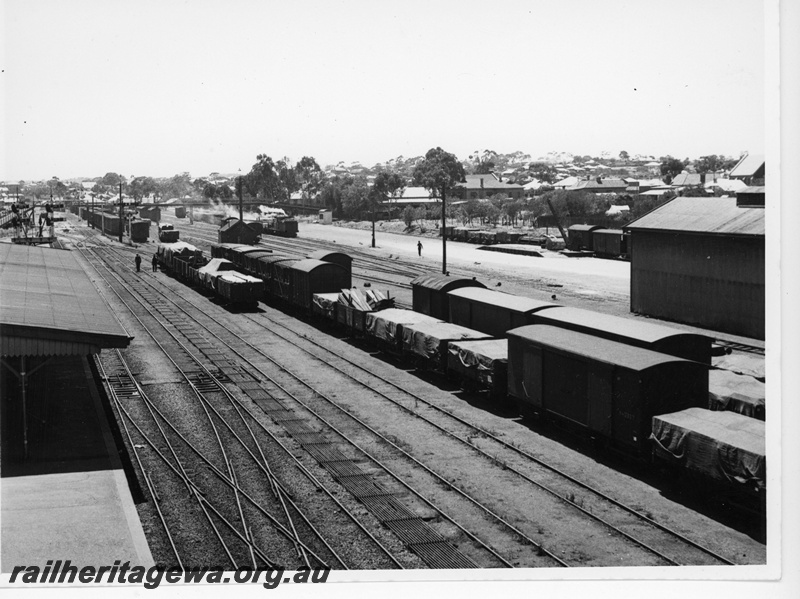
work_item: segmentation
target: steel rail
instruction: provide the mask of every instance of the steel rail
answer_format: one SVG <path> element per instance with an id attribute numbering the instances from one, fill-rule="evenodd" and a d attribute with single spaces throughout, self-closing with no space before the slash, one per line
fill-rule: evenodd
<path id="1" fill-rule="evenodd" d="M 243 340 L 239 340 L 274 363 L 280 368 L 294 377 L 303 384 L 375 435 L 380 438 L 442 483 L 448 486 L 501 523 L 530 544 L 564 566 L 568 564 L 547 550 L 531 538 L 475 499 L 409 454 L 404 450 L 349 412 L 309 385 L 298 376 L 276 362 L 256 347 Z M 376 458 L 360 447 L 343 433 L 338 430 L 267 374 L 262 371 L 248 359 L 178 305 L 170 299 L 171 303 L 183 311 L 200 326 L 228 347 L 255 370 L 260 373 L 328 426 L 334 430 L 345 440 L 367 456 L 430 506 L 435 509 L 476 542 L 480 544 L 498 559 L 509 566 L 514 567 L 488 546 L 453 519 L 445 514 L 421 495 L 418 491 L 403 481 L 400 477 L 385 466 Z M 220 324 L 214 317 L 204 312 L 206 316 Z"/>
<path id="2" fill-rule="evenodd" d="M 189 441 L 180 433 L 177 429 L 151 402 L 151 405 L 170 427 L 174 432 L 180 436 L 186 445 L 200 457 L 212 470 L 217 476 L 233 490 L 240 492 L 245 497 L 263 514 L 271 521 L 278 531 L 290 540 L 294 542 L 289 531 L 281 524 L 262 506 L 228 478 Z M 140 324 L 145 329 L 155 342 L 186 379 L 189 384 L 198 392 L 183 370 L 177 365 L 167 351 L 155 337 L 148 327 L 140 319 L 133 310 L 109 283 L 109 286 Z M 304 549 L 314 556 L 323 566 L 327 567 L 324 561 L 306 546 L 300 542 Z M 183 348 L 193 359 L 197 360 L 185 347 Z M 198 364 L 201 368 L 205 368 L 199 361 Z M 105 279 L 101 273 L 97 271 L 99 275 Z M 165 328 L 169 335 L 173 334 Z M 141 305 L 141 301 L 134 297 L 138 301 Z M 239 537 L 246 541 L 245 537 Z M 175 339 L 179 344 L 181 342 Z M 143 307 L 147 308 L 143 303 Z"/>

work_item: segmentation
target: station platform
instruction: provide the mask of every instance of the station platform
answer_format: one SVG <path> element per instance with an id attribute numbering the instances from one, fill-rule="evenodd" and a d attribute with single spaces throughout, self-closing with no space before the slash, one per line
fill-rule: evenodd
<path id="1" fill-rule="evenodd" d="M 70 560 L 73 565 L 99 566 L 112 565 L 115 560 L 130 561 L 132 565 L 150 566 L 153 562 L 117 448 L 125 448 L 114 440 L 114 415 L 105 410 L 89 360 L 103 350 L 128 347 L 130 338 L 71 251 L 0 242 L 0 572 L 9 573 L 16 566 L 45 566 L 48 560 Z"/>
<path id="2" fill-rule="evenodd" d="M 114 560 L 130 561 L 132 565 L 150 566 L 153 562 L 107 418 L 86 356 L 67 356 L 52 359 L 28 384 L 27 410 L 28 432 L 28 457 L 24 457 L 22 438 L 22 416 L 16 379 L 6 372 L 0 376 L 0 476 L 0 572 L 9 573 L 15 566 L 30 565 L 44 566 L 47 560 L 68 559 L 74 564 L 99 566 L 113 564 Z"/>

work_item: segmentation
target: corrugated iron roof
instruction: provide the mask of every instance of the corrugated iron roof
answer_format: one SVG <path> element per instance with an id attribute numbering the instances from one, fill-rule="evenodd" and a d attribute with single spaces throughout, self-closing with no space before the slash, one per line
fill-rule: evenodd
<path id="1" fill-rule="evenodd" d="M 453 289 L 470 286 L 475 287 L 486 287 L 483 284 L 475 280 L 462 277 L 453 277 L 441 274 L 436 275 L 430 274 L 425 274 L 417 277 L 411 281 L 411 285 L 439 291 L 447 291 Z"/>
<path id="2" fill-rule="evenodd" d="M 697 186 L 702 185 L 701 175 L 697 173 L 680 173 L 674 177 L 671 183 L 674 186 Z"/>
<path id="3" fill-rule="evenodd" d="M 729 177 L 746 177 L 753 176 L 761 167 L 765 165 L 765 160 L 764 155 L 758 154 L 751 154 L 743 157 L 733 168 L 729 173 Z"/>
<path id="4" fill-rule="evenodd" d="M 3 356 L 36 355 L 84 355 L 98 352 L 101 348 L 128 347 L 130 337 L 115 317 L 74 255 L 68 251 L 11 244 L 0 244 L 0 337 Z"/>
<path id="5" fill-rule="evenodd" d="M 305 272 L 310 272 L 320 268 L 327 268 L 342 269 L 341 265 L 314 259 L 301 259 L 292 265 L 292 269 Z"/>
<path id="6" fill-rule="evenodd" d="M 506 332 L 509 338 L 514 337 L 528 340 L 540 345 L 607 363 L 617 365 L 636 371 L 642 371 L 661 364 L 673 362 L 689 362 L 688 360 L 606 339 L 557 327 L 545 325 L 528 325 Z"/>
<path id="7" fill-rule="evenodd" d="M 651 212 L 628 224 L 624 230 L 657 230 L 683 232 L 754 236 L 764 236 L 766 228 L 765 213 L 764 208 L 737 207 L 736 198 L 715 198 L 677 197 Z"/>
<path id="8" fill-rule="evenodd" d="M 322 260 L 333 258 L 344 259 L 348 261 L 352 262 L 352 257 L 347 254 L 340 252 L 324 250 L 318 250 L 312 252 L 307 255 L 307 258 L 311 259 Z"/>
<path id="9" fill-rule="evenodd" d="M 465 298 L 477 302 L 501 307 L 521 313 L 531 313 L 549 307 L 556 306 L 556 304 L 541 301 L 526 297 L 517 296 L 489 289 L 476 287 L 467 287 L 454 290 L 448 293 L 453 296 Z"/>
<path id="10" fill-rule="evenodd" d="M 584 327 L 613 334 L 618 336 L 650 343 L 676 337 L 699 337 L 696 334 L 638 319 L 634 320 L 583 309 L 557 306 L 537 314 L 536 319 L 537 323 L 559 326 L 571 324 L 580 327 Z"/>

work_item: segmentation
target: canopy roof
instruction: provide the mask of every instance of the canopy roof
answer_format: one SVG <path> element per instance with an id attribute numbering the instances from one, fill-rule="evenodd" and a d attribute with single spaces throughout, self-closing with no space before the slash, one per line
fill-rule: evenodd
<path id="1" fill-rule="evenodd" d="M 131 338 L 116 318 L 73 253 L 69 251 L 25 245 L 0 244 L 0 355 L 4 357 L 22 356 L 84 355 L 98 353 L 103 348 L 123 348 L 128 346 Z"/>

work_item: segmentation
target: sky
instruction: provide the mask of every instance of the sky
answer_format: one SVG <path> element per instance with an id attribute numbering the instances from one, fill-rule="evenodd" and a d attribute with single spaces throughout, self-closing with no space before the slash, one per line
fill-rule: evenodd
<path id="1" fill-rule="evenodd" d="M 667 2 L 632 0 L 481 0 L 373 1 L 165 0 L 2 0 L 2 79 L 3 109 L 0 181 L 103 176 L 108 171 L 130 176 L 168 177 L 188 170 L 194 176 L 249 171 L 259 153 L 295 161 L 312 155 L 320 165 L 357 162 L 370 166 L 400 156 L 413 157 L 439 146 L 463 159 L 474 151 L 525 152 L 536 158 L 552 151 L 599 156 L 602 152 L 697 158 L 709 154 L 763 153 L 765 149 L 765 40 L 778 32 L 760 0 L 671 0 Z"/>

